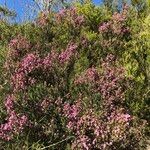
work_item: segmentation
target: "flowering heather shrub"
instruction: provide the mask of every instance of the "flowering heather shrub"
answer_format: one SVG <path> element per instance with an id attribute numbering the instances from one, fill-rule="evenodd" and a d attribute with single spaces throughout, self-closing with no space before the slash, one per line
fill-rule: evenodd
<path id="1" fill-rule="evenodd" d="M 10 83 L 11 91 L 12 95 L 16 95 L 19 99 L 15 102 L 12 97 L 8 97 L 6 101 L 5 105 L 7 109 L 7 115 L 6 119 L 7 123 L 1 125 L 1 139 L 5 140 L 13 140 L 13 138 L 19 135 L 23 132 L 24 127 L 28 130 L 26 131 L 32 130 L 34 133 L 38 126 L 39 132 L 36 136 L 39 138 L 47 139 L 47 141 L 52 140 L 51 137 L 55 137 L 57 141 L 59 138 L 64 136 L 63 132 L 62 125 L 56 122 L 60 121 L 61 124 L 62 110 L 62 100 L 60 97 L 65 89 L 63 89 L 67 84 L 65 80 L 61 77 L 61 69 L 65 69 L 65 64 L 63 67 L 62 64 L 71 61 L 72 57 L 75 56 L 77 45 L 73 43 L 66 45 L 66 50 L 59 53 L 53 50 L 50 52 L 43 55 L 27 52 L 23 57 L 18 60 L 11 61 L 18 64 L 13 66 L 13 71 L 10 72 Z M 41 119 L 45 116 L 48 120 L 44 120 L 42 123 L 36 124 L 35 119 Z M 29 111 L 24 115 L 20 115 L 24 113 L 25 108 Z M 50 123 L 53 122 L 53 126 L 56 126 L 51 129 Z M 33 114 L 38 116 L 35 118 L 31 117 Z M 8 60 L 11 59 L 12 56 L 8 56 Z M 5 128 L 10 125 L 10 129 Z M 12 69 L 10 66 L 6 69 Z M 30 122 L 30 127 L 27 122 L 27 121 Z M 56 69 L 60 72 L 54 71 Z M 62 72 L 64 75 L 65 77 L 65 72 Z M 36 98 L 34 100 L 32 95 Z M 38 73 L 40 70 L 40 74 Z M 50 94 L 53 93 L 53 95 Z"/>
<path id="2" fill-rule="evenodd" d="M 106 58 L 105 62 L 102 63 L 102 67 L 104 68 L 103 77 L 100 79 L 99 88 L 100 91 L 103 99 L 105 100 L 105 104 L 103 105 L 108 106 L 106 105 L 113 107 L 111 106 L 116 107 L 116 103 L 122 103 L 124 100 L 124 96 L 123 85 L 123 80 L 125 79 L 124 75 L 124 71 L 123 68 L 119 68 L 111 65 L 113 64 L 110 64 L 114 62 L 114 56 L 110 55 Z M 122 87 L 121 85 L 122 83 Z"/>
<path id="3" fill-rule="evenodd" d="M 84 105 L 85 101 L 84 94 L 82 94 L 82 98 L 78 100 L 78 101 L 71 105 L 67 103 L 64 106 L 64 113 L 68 120 L 67 128 L 70 130 L 75 137 L 75 139 L 72 144 L 72 149 L 84 149 L 88 150 L 99 149 L 128 149 L 126 148 L 135 149 L 141 146 L 138 145 L 140 138 L 136 129 L 132 124 L 135 120 L 128 112 L 124 105 L 125 95 L 123 88 L 123 84 L 125 78 L 123 69 L 113 65 L 115 61 L 113 55 L 109 55 L 102 64 L 103 70 L 102 74 L 97 75 L 99 74 L 94 68 L 86 70 L 86 75 L 82 76 L 82 80 L 80 76 L 78 82 L 74 83 L 83 84 L 95 84 L 95 86 L 91 86 L 91 88 L 95 88 L 94 92 L 100 92 L 101 99 L 97 99 L 99 105 L 103 106 L 95 112 L 94 108 L 94 101 L 84 109 Z M 134 139 L 134 143 L 132 143 Z"/>
<path id="4" fill-rule="evenodd" d="M 114 13 L 111 17 L 111 18 L 101 23 L 100 24 L 98 30 L 99 30 L 99 34 L 102 36 L 102 40 L 100 41 L 102 49 L 103 49 L 107 52 L 111 53 L 115 55 L 122 55 L 126 49 L 124 43 L 128 43 L 131 37 L 132 32 L 129 24 L 129 14 L 130 10 L 128 6 L 126 4 L 120 12 L 114 12 Z"/>
<path id="5" fill-rule="evenodd" d="M 27 85 L 33 84 L 35 82 L 34 78 L 28 77 L 28 74 L 35 70 L 36 69 L 40 67 L 40 60 L 36 55 L 32 54 L 26 54 L 28 55 L 24 57 L 21 61 L 19 65 L 19 67 L 12 76 L 11 81 L 12 86 L 13 86 L 15 91 L 23 89 L 25 89 Z"/>
<path id="6" fill-rule="evenodd" d="M 26 115 L 20 115 L 15 112 L 14 107 L 14 97 L 15 96 L 11 95 L 6 98 L 5 106 L 7 110 L 8 117 L 7 118 L 7 122 L 3 124 L 1 124 L 0 129 L 0 138 L 8 141 L 12 139 L 15 134 L 19 134 L 24 128 L 26 125 L 27 127 L 28 119 Z"/>
<path id="7" fill-rule="evenodd" d="M 67 8 L 63 9 L 58 12 L 42 12 L 35 22 L 27 25 L 26 28 L 19 26 L 15 34 L 20 34 L 14 38 L 11 37 L 6 48 L 8 50 L 6 60 L 0 68 L 5 72 L 1 74 L 0 87 L 2 84 L 0 99 L 0 111 L 1 115 L 0 128 L 0 145 L 2 145 L 2 149 L 12 149 L 16 148 L 30 149 L 71 150 L 127 150 L 125 149 L 140 150 L 143 148 L 145 139 L 144 134 L 146 123 L 140 118 L 138 118 L 129 102 L 141 99 L 144 94 L 136 98 L 136 94 L 140 95 L 139 91 L 135 89 L 136 78 L 130 79 L 124 66 L 127 60 L 124 60 L 124 56 L 132 55 L 131 45 L 133 32 L 131 27 L 130 8 L 125 5 L 123 9 L 118 12 L 111 13 L 103 9 L 87 3 L 83 5 L 78 4 L 74 7 Z"/>
<path id="8" fill-rule="evenodd" d="M 30 78 L 27 77 L 24 72 L 18 72 L 14 74 L 11 79 L 11 84 L 14 89 L 14 91 L 26 90 L 24 89 L 28 88 L 26 87 L 33 84 L 34 82 L 35 84 L 35 79 L 30 77 Z"/>

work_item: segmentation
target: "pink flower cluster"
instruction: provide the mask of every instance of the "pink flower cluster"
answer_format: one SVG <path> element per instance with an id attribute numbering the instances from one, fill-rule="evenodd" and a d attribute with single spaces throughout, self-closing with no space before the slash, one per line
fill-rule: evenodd
<path id="1" fill-rule="evenodd" d="M 115 12 L 112 17 L 110 21 L 106 22 L 105 22 L 99 26 L 99 32 L 104 33 L 111 33 L 119 35 L 119 36 L 122 35 L 122 36 L 130 32 L 130 30 L 128 26 L 126 25 L 127 15 L 127 11 L 128 7 L 125 6 L 121 13 Z"/>
<path id="2" fill-rule="evenodd" d="M 26 89 L 28 86 L 33 85 L 36 81 L 34 77 L 29 76 L 29 74 L 36 70 L 40 69 L 44 72 L 46 70 L 51 69 L 53 63 L 56 58 L 57 54 L 53 52 L 52 52 L 48 54 L 44 58 L 40 58 L 38 55 L 31 53 L 28 54 L 24 57 L 22 59 L 19 63 L 19 66 L 14 73 L 11 78 L 11 84 L 14 89 L 14 91 L 18 91 Z"/>
<path id="3" fill-rule="evenodd" d="M 18 61 L 16 66 L 14 66 L 14 71 L 11 76 L 11 84 L 13 88 L 14 92 L 15 91 L 25 90 L 27 87 L 36 83 L 36 78 L 31 74 L 38 70 L 42 71 L 43 74 L 47 73 L 48 69 L 49 71 L 53 68 L 54 64 L 60 63 L 62 64 L 66 62 L 69 62 L 74 55 L 75 54 L 78 52 L 76 51 L 78 46 L 76 44 L 72 43 L 69 43 L 65 51 L 61 52 L 59 55 L 53 50 L 44 57 L 42 58 L 37 54 L 32 53 L 28 53 Z"/>
<path id="4" fill-rule="evenodd" d="M 51 53 L 48 53 L 46 57 L 45 57 L 41 60 L 41 64 L 42 68 L 44 68 L 46 70 L 50 70 L 53 66 L 53 65 L 57 59 L 58 58 L 58 54 L 56 52 L 52 51 Z"/>
<path id="5" fill-rule="evenodd" d="M 123 113 L 114 111 L 114 112 L 111 113 L 111 116 L 107 117 L 110 118 L 107 120 L 113 120 L 115 122 L 116 121 L 118 123 L 122 124 L 123 123 L 129 123 L 132 118 L 130 117 L 132 116 L 127 113 Z M 128 125 L 129 125 L 130 124 L 128 124 Z"/>
<path id="6" fill-rule="evenodd" d="M 116 106 L 116 102 L 121 103 L 123 102 L 124 98 L 124 92 L 121 85 L 125 77 L 124 76 L 124 69 L 113 66 L 114 60 L 114 56 L 112 55 L 108 55 L 104 62 L 103 61 L 102 66 L 104 71 L 102 76 L 99 82 L 99 90 L 101 94 L 106 106 L 115 104 Z"/>
<path id="7" fill-rule="evenodd" d="M 70 130 L 75 137 L 75 138 L 72 144 L 72 149 L 90 150 L 97 149 L 101 149 L 106 150 L 112 148 L 112 146 L 115 147 L 116 142 L 121 143 L 127 141 L 128 133 L 130 129 L 130 123 L 132 120 L 131 116 L 127 113 L 124 113 L 120 111 L 114 110 L 108 117 L 108 112 L 103 114 L 103 116 L 99 116 L 95 114 L 94 110 L 90 109 L 85 111 L 82 109 L 82 105 L 78 101 L 78 103 L 72 105 L 68 104 L 65 104 L 64 109 L 64 113 L 67 118 L 68 122 L 67 126 L 69 130 L 69 132 Z"/>
<path id="8" fill-rule="evenodd" d="M 87 83 L 89 82 L 92 83 L 93 82 L 94 83 L 97 79 L 98 81 L 99 76 L 97 70 L 93 67 L 89 68 L 83 73 L 83 74 L 76 78 L 74 82 L 76 85 L 84 83 L 88 82 Z"/>
<path id="9" fill-rule="evenodd" d="M 0 125 L 0 138 L 8 141 L 12 139 L 14 135 L 19 134 L 24 128 L 26 126 L 28 122 L 28 120 L 27 116 L 23 115 L 22 116 L 16 113 L 14 109 L 14 97 L 13 95 L 9 95 L 6 99 L 5 104 L 5 106 L 7 110 L 8 116 L 6 122 L 6 123 Z"/>
<path id="10" fill-rule="evenodd" d="M 129 124 L 131 121 L 131 116 L 127 113 L 125 114 L 118 111 L 115 111 L 110 114 L 110 116 L 97 116 L 92 109 L 86 111 L 85 113 L 83 109 L 82 110 L 82 106 L 79 102 L 73 105 L 67 104 L 65 104 L 64 109 L 64 113 L 68 120 L 68 124 L 67 125 L 68 129 L 72 132 L 75 137 L 75 139 L 72 144 L 72 149 L 90 150 L 97 149 L 101 149 L 106 150 L 112 147 L 113 145 L 115 148 L 115 143 L 117 142 L 121 142 L 121 141 L 126 139 L 128 135 L 129 128 Z M 105 122 L 104 119 L 106 117 L 108 118 Z"/>
<path id="11" fill-rule="evenodd" d="M 77 25 L 77 27 L 82 25 L 85 21 L 84 16 L 77 16 L 74 21 L 73 23 L 75 28 Z"/>
<path id="12" fill-rule="evenodd" d="M 74 54 L 75 54 L 78 47 L 76 44 L 70 43 L 67 47 L 65 51 L 61 52 L 59 56 L 58 57 L 58 58 L 60 62 L 60 63 L 64 63 L 70 61 L 70 60 Z"/>
<path id="13" fill-rule="evenodd" d="M 71 105 L 69 103 L 65 103 L 64 106 L 63 110 L 65 117 L 67 117 L 69 121 L 67 125 L 67 127 L 71 130 L 76 130 L 77 123 L 79 115 L 81 109 L 80 106 L 80 102 L 75 103 L 77 104 Z"/>
<path id="14" fill-rule="evenodd" d="M 13 88 L 14 92 L 22 90 L 25 90 L 29 85 L 33 85 L 36 81 L 34 78 L 30 77 L 27 76 L 27 72 L 21 71 L 18 70 L 15 74 L 12 75 L 11 80 L 11 84 Z"/>
<path id="15" fill-rule="evenodd" d="M 99 26 L 99 31 L 103 33 L 106 32 L 108 32 L 109 29 L 111 24 L 109 23 L 111 22 L 106 22 L 108 23 L 103 23 L 103 24 Z"/>
<path id="16" fill-rule="evenodd" d="M 20 67 L 19 71 L 22 71 L 26 73 L 27 74 L 31 72 L 35 69 L 40 67 L 41 63 L 41 62 L 40 58 L 36 55 L 32 53 L 27 54 L 23 59 L 22 59 L 20 63 Z"/>
<path id="17" fill-rule="evenodd" d="M 13 95 L 9 95 L 9 97 L 8 95 L 5 102 L 5 106 L 8 114 L 12 111 L 13 111 L 14 105 L 14 96 Z"/>
<path id="18" fill-rule="evenodd" d="M 78 15 L 77 11 L 75 7 L 71 7 L 73 8 L 70 8 L 69 13 L 69 15 L 71 19 L 71 21 L 74 27 L 80 27 L 85 21 L 85 20 L 83 15 Z"/>
<path id="19" fill-rule="evenodd" d="M 21 89 L 25 89 L 25 87 L 27 80 L 26 82 L 26 77 L 24 73 L 22 72 L 17 72 L 16 74 L 12 76 L 11 80 L 11 84 L 14 89 L 14 91 L 21 90 Z"/>
<path id="20" fill-rule="evenodd" d="M 68 18 L 69 22 L 70 23 L 75 27 L 80 27 L 85 21 L 85 19 L 83 15 L 79 15 L 77 12 L 76 8 L 74 7 L 69 8 L 71 9 L 65 9 L 59 10 L 61 11 L 56 14 L 56 19 L 57 17 L 58 22 L 62 22 L 64 20 L 62 19 Z"/>
<path id="21" fill-rule="evenodd" d="M 128 140 L 127 137 L 128 139 L 128 135 L 131 128 L 132 131 L 131 123 L 133 120 L 131 116 L 132 115 L 130 115 L 127 113 L 125 113 L 120 110 L 116 110 L 112 112 L 110 116 L 106 117 L 108 118 L 108 125 L 107 130 L 109 126 L 109 133 L 110 131 L 112 141 L 114 140 L 121 143 L 121 140 L 123 144 L 123 142 Z"/>
<path id="22" fill-rule="evenodd" d="M 100 135 L 101 129 L 99 128 L 103 126 L 100 125 L 100 123 L 97 117 L 94 115 L 92 110 L 87 111 L 84 115 L 83 115 L 79 117 L 76 128 L 76 132 L 75 134 L 77 138 L 76 139 L 73 143 L 73 148 L 77 148 L 89 150 L 91 149 L 91 150 L 98 147 L 96 145 L 97 143 L 97 139 Z"/>
<path id="23" fill-rule="evenodd" d="M 68 128 L 75 136 L 76 137 L 72 144 L 72 149 L 83 149 L 87 150 L 100 149 L 105 150 L 106 145 L 110 147 L 112 145 L 113 141 L 113 139 L 112 142 L 109 142 L 108 136 L 110 131 L 108 130 L 109 126 L 110 125 L 99 118 L 95 115 L 93 110 L 91 109 L 85 112 L 83 112 L 81 105 L 80 108 L 77 112 L 77 108 L 80 106 L 75 105 L 69 106 L 69 104 L 65 104 L 68 106 L 66 107 L 65 105 L 65 112 L 67 112 L 66 115 L 68 118 L 68 124 L 67 126 Z M 70 113 L 72 114 L 74 115 L 70 115 Z M 68 111 L 68 112 L 66 111 L 67 109 Z"/>
<path id="24" fill-rule="evenodd" d="M 43 111 L 47 110 L 52 103 L 51 100 L 50 100 L 47 98 L 46 98 L 43 100 L 42 101 L 39 106 L 39 108 Z"/>
<path id="25" fill-rule="evenodd" d="M 98 79 L 98 72 L 97 71 L 94 67 L 90 67 L 92 68 L 87 69 L 85 75 L 88 79 L 88 80 L 92 82 L 93 81 L 99 80 Z"/>
<path id="26" fill-rule="evenodd" d="M 14 135 L 19 134 L 24 128 L 27 124 L 28 119 L 27 118 L 25 115 L 21 116 L 21 117 L 17 115 L 14 111 L 12 111 L 7 119 L 7 123 L 3 124 L 0 125 L 0 138 L 8 141 L 12 139 Z"/>
<path id="27" fill-rule="evenodd" d="M 72 149 L 78 148 L 82 149 L 86 149 L 88 150 L 91 145 L 91 139 L 87 136 L 89 135 L 85 135 L 85 128 L 88 131 L 90 127 L 92 129 L 93 124 L 95 126 L 93 127 L 98 127 L 96 122 L 95 118 L 94 118 L 89 115 L 83 115 L 82 117 L 82 110 L 80 101 L 78 100 L 75 104 L 71 105 L 68 103 L 67 102 L 64 106 L 64 114 L 66 118 L 67 116 L 68 122 L 67 126 L 70 131 L 76 136 L 76 138 L 73 143 L 72 147 L 74 148 Z"/>

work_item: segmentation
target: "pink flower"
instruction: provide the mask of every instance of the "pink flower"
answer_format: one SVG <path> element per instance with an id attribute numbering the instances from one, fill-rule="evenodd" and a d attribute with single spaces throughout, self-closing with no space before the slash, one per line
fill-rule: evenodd
<path id="1" fill-rule="evenodd" d="M 44 99 L 40 104 L 40 109 L 43 111 L 47 109 L 50 105 L 51 104 L 51 100 L 47 99 Z"/>
<path id="2" fill-rule="evenodd" d="M 93 67 L 86 70 L 86 77 L 91 81 L 93 81 L 97 79 L 98 78 L 98 74 L 97 70 Z"/>
<path id="3" fill-rule="evenodd" d="M 75 53 L 78 46 L 76 44 L 70 43 L 72 44 L 69 44 L 66 50 L 62 52 L 61 53 L 58 58 L 59 58 L 60 63 L 63 63 L 68 62 Z"/>
<path id="4" fill-rule="evenodd" d="M 102 32 L 108 32 L 109 29 L 111 24 L 110 22 L 106 22 L 108 23 L 103 23 L 103 24 L 99 26 L 99 31 Z"/>
<path id="5" fill-rule="evenodd" d="M 11 83 L 14 89 L 14 91 L 21 90 L 26 88 L 26 82 L 27 82 L 25 73 L 23 72 L 18 72 L 14 74 L 11 79 Z"/>
<path id="6" fill-rule="evenodd" d="M 9 111 L 9 117 L 8 115 L 7 122 L 5 124 L 1 124 L 0 127 L 0 138 L 8 141 L 12 139 L 13 137 L 13 135 L 20 133 L 24 128 L 27 124 L 28 118 L 27 120 L 27 116 L 24 115 L 20 117 L 13 109 L 10 113 Z"/>
<path id="7" fill-rule="evenodd" d="M 9 113 L 13 110 L 14 106 L 14 96 L 13 95 L 9 95 L 9 97 L 8 95 L 5 102 L 5 106 L 7 110 L 7 113 Z"/>
<path id="8" fill-rule="evenodd" d="M 31 54 L 27 54 L 22 60 L 20 64 L 20 70 L 24 71 L 25 73 L 29 73 L 33 70 L 37 68 L 41 65 L 40 62 L 40 60 L 38 56 L 34 54 L 30 53 Z"/>
<path id="9" fill-rule="evenodd" d="M 41 62 L 42 62 L 42 66 L 41 67 L 45 69 L 51 69 L 55 61 L 56 60 L 57 60 L 58 55 L 55 51 L 51 51 L 53 52 L 47 54 L 47 56 L 43 58 Z"/>
<path id="10" fill-rule="evenodd" d="M 84 22 L 85 21 L 84 16 L 77 16 L 75 20 L 74 21 L 77 26 L 81 26 Z"/>

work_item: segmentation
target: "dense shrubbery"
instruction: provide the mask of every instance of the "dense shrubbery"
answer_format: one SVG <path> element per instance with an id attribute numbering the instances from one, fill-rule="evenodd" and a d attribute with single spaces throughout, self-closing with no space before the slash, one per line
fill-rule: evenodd
<path id="1" fill-rule="evenodd" d="M 82 150 L 109 150 L 144 149 L 146 138 L 149 134 L 149 100 L 150 60 L 149 56 L 150 52 L 149 35 L 148 31 L 150 22 L 149 16 L 139 17 L 137 12 L 133 8 L 126 5 L 118 12 L 112 12 L 101 6 L 97 7 L 90 3 L 83 4 L 85 5 L 78 4 L 67 9 L 63 9 L 58 12 L 41 12 L 35 22 L 21 25 L 10 25 L 4 22 L 0 22 L 1 38 L 1 55 L 0 66 L 1 74 L 0 85 L 1 83 L 0 108 L 1 117 L 0 124 L 0 144 L 3 149 L 50 149 L 65 150 L 69 149 Z"/>

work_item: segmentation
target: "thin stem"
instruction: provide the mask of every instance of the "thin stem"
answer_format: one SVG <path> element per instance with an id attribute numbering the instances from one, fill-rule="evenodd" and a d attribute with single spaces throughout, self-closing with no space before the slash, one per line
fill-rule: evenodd
<path id="1" fill-rule="evenodd" d="M 40 149 L 43 150 L 47 148 L 55 146 L 59 144 L 72 138 L 74 138 L 74 136 L 71 136 L 63 140 L 53 144 L 42 148 Z"/>

